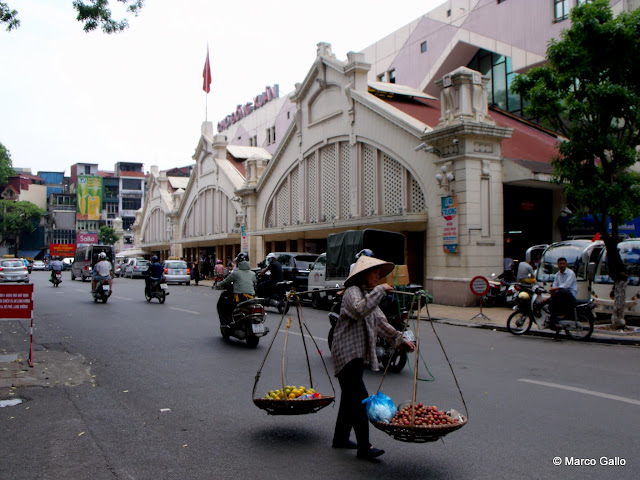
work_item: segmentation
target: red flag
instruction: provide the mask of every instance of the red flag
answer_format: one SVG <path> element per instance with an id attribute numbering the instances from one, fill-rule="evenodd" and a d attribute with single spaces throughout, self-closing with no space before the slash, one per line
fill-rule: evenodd
<path id="1" fill-rule="evenodd" d="M 600 235 L 598 231 L 594 236 L 591 241 L 594 242 L 600 240 Z"/>
<path id="2" fill-rule="evenodd" d="M 207 54 L 203 72 L 203 90 L 208 94 L 210 91 L 211 78 L 211 74 L 209 60 L 209 51 L 207 46 Z"/>

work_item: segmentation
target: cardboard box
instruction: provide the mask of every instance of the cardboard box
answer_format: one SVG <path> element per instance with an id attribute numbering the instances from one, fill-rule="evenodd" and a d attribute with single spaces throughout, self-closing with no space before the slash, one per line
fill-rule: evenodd
<path id="1" fill-rule="evenodd" d="M 396 265 L 393 271 L 385 277 L 380 279 L 379 284 L 386 283 L 392 286 L 402 286 L 410 284 L 408 269 L 407 265 Z"/>

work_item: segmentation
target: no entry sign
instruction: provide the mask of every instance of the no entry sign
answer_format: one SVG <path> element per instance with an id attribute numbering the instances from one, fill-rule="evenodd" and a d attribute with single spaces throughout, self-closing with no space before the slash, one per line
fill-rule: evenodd
<path id="1" fill-rule="evenodd" d="M 471 280 L 470 285 L 471 292 L 475 295 L 479 296 L 483 296 L 487 294 L 489 290 L 489 282 L 485 277 L 481 276 L 476 276 Z"/>

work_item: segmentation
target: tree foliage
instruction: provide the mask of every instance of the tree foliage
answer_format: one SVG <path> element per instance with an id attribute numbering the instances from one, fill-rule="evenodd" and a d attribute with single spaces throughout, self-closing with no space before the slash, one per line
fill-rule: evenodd
<path id="1" fill-rule="evenodd" d="M 16 255 L 20 248 L 20 238 L 23 234 L 30 233 L 36 229 L 43 214 L 45 211 L 29 201 L 18 201 L 0 200 L 0 232 L 3 244 L 8 240 L 14 240 L 15 252 Z"/>
<path id="2" fill-rule="evenodd" d="M 83 29 L 86 33 L 92 31 L 100 27 L 104 33 L 110 34 L 120 32 L 126 29 L 129 25 L 127 19 L 115 20 L 112 16 L 112 12 L 109 6 L 109 0 L 90 0 L 86 1 L 74 0 L 73 5 L 74 9 L 78 12 L 77 20 L 83 23 Z M 6 30 L 9 31 L 16 29 L 20 26 L 20 22 L 17 10 L 12 10 L 6 2 L 0 2 L 0 24 L 6 25 Z M 114 0 L 125 5 L 126 13 L 134 16 L 138 15 L 144 4 L 144 0 Z"/>
<path id="3" fill-rule="evenodd" d="M 10 153 L 2 143 L 0 143 L 0 186 L 5 185 L 9 177 L 14 176 L 16 173 L 12 166 L 12 162 Z"/>
<path id="4" fill-rule="evenodd" d="M 615 18 L 607 0 L 595 0 L 572 9 L 571 15 L 572 27 L 563 31 L 559 40 L 551 40 L 547 50 L 547 63 L 515 79 L 512 89 L 529 102 L 527 114 L 538 117 L 549 127 L 568 139 L 559 145 L 559 155 L 553 159 L 554 180 L 562 184 L 566 200 L 577 207 L 577 216 L 592 214 L 596 219 L 607 250 L 610 275 L 616 283 L 616 293 L 620 283 L 624 302 L 624 287 L 627 277 L 617 248 L 620 225 L 640 215 L 640 175 L 633 169 L 639 157 L 637 147 L 640 143 L 640 23 L 640 10 L 622 13 Z M 623 322 L 620 308 L 614 315 L 614 323 Z"/>
<path id="5" fill-rule="evenodd" d="M 105 225 L 99 228 L 98 237 L 101 243 L 105 245 L 114 245 L 118 241 L 120 237 L 115 234 L 114 228 Z"/>

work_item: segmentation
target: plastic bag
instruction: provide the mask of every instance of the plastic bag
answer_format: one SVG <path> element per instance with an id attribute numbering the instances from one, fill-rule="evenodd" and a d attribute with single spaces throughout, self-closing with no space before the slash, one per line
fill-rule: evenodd
<path id="1" fill-rule="evenodd" d="M 361 402 L 366 405 L 367 416 L 372 421 L 381 421 L 389 423 L 393 418 L 397 410 L 395 405 L 391 398 L 386 395 L 382 392 L 378 392 L 376 395 L 372 395 Z"/>

